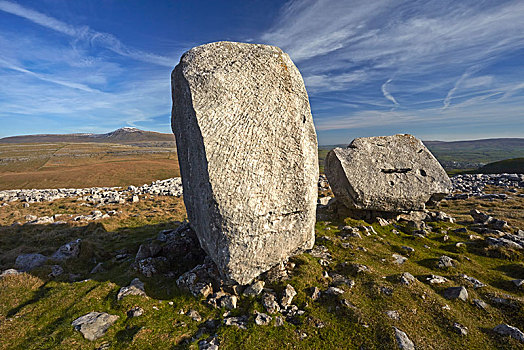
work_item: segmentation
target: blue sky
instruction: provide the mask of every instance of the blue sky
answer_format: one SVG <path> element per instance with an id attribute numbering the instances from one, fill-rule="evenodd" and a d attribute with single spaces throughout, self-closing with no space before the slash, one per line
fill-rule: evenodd
<path id="1" fill-rule="evenodd" d="M 132 126 L 148 130 L 170 132 L 170 73 L 182 54 L 193 46 L 220 40 L 242 41 L 277 45 L 289 54 L 303 75 L 309 95 L 320 144 L 347 143 L 356 137 L 411 133 L 425 140 L 455 140 L 500 137 L 524 137 L 524 1 L 441 0 L 409 1 L 396 0 L 358 1 L 309 0 L 299 1 L 124 1 L 64 0 L 8 1 L 0 0 L 0 137 L 36 133 L 107 132 L 123 126 Z"/>

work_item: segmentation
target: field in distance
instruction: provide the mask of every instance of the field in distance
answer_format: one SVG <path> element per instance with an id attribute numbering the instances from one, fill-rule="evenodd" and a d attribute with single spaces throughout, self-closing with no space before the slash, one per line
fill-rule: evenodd
<path id="1" fill-rule="evenodd" d="M 166 134 L 120 129 L 112 133 L 93 136 L 66 135 L 62 138 L 50 135 L 37 135 L 0 139 L 0 190 L 28 188 L 63 188 L 102 187 L 140 185 L 160 179 L 180 176 L 175 144 L 172 135 L 170 141 Z M 65 139 L 69 142 L 57 142 Z"/>

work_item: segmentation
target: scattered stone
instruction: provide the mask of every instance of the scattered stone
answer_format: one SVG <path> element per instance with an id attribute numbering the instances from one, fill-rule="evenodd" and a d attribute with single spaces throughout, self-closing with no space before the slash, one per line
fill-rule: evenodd
<path id="1" fill-rule="evenodd" d="M 247 317 L 245 316 L 241 316 L 239 317 L 228 317 L 224 319 L 224 324 L 228 326 L 235 326 L 239 328 L 244 330 L 248 328 L 246 328 L 247 322 Z"/>
<path id="2" fill-rule="evenodd" d="M 414 344 L 409 338 L 406 333 L 400 330 L 395 327 L 393 327 L 395 332 L 395 336 L 397 341 L 398 346 L 400 349 L 409 350 L 415 350 L 415 348 Z"/>
<path id="3" fill-rule="evenodd" d="M 51 259 L 59 261 L 68 260 L 66 259 L 76 258 L 79 256 L 81 239 L 77 239 L 73 241 L 63 245 L 64 246 L 59 247 L 57 251 L 51 256 Z"/>
<path id="4" fill-rule="evenodd" d="M 53 264 L 51 274 L 50 272 L 49 277 L 57 277 L 63 274 L 64 273 L 64 269 L 59 265 L 54 265 Z"/>
<path id="5" fill-rule="evenodd" d="M 481 309 L 486 310 L 487 306 L 487 304 L 483 301 L 479 299 L 473 299 L 473 304 L 477 307 Z"/>
<path id="6" fill-rule="evenodd" d="M 220 307 L 225 308 L 229 310 L 235 309 L 237 305 L 237 301 L 238 299 L 236 296 L 227 294 L 221 298 L 220 299 Z"/>
<path id="7" fill-rule="evenodd" d="M 286 307 L 290 305 L 293 299 L 296 295 L 297 293 L 293 287 L 289 284 L 288 284 L 285 289 L 282 296 L 281 301 L 281 305 L 282 307 Z"/>
<path id="8" fill-rule="evenodd" d="M 453 325 L 453 330 L 457 333 L 462 336 L 466 336 L 468 333 L 468 328 L 460 324 L 455 322 Z"/>
<path id="9" fill-rule="evenodd" d="M 459 227 L 461 228 L 454 229 L 453 232 L 458 233 L 466 233 L 468 232 L 466 228 L 464 227 Z"/>
<path id="10" fill-rule="evenodd" d="M 475 289 L 485 287 L 486 285 L 475 278 L 467 276 L 466 274 L 461 274 L 460 277 L 466 280 L 472 284 Z"/>
<path id="11" fill-rule="evenodd" d="M 448 280 L 444 277 L 436 275 L 431 275 L 425 280 L 430 284 L 441 284 L 447 282 Z"/>
<path id="12" fill-rule="evenodd" d="M 401 255 L 397 254 L 392 254 L 393 259 L 394 257 L 393 263 L 396 264 L 400 265 L 407 261 L 409 259 Z"/>
<path id="13" fill-rule="evenodd" d="M 22 273 L 15 269 L 6 269 L 8 270 L 4 270 L 0 275 L 0 278 L 2 278 L 6 276 L 13 275 L 17 275 Z"/>
<path id="14" fill-rule="evenodd" d="M 354 274 L 360 274 L 366 272 L 370 272 L 370 268 L 365 265 L 361 264 L 352 264 L 350 267 Z"/>
<path id="15" fill-rule="evenodd" d="M 327 206 L 329 202 L 332 198 L 333 197 L 327 196 L 326 197 L 322 197 L 318 198 L 317 204 L 318 203 L 319 205 L 326 206 Z"/>
<path id="16" fill-rule="evenodd" d="M 275 326 L 282 326 L 284 325 L 284 321 L 285 321 L 284 317 L 280 316 L 275 316 Z"/>
<path id="17" fill-rule="evenodd" d="M 276 313 L 280 311 L 280 307 L 276 300 L 276 299 L 275 295 L 269 293 L 265 293 L 263 296 L 262 301 L 263 305 L 267 311 L 268 313 L 272 314 Z"/>
<path id="18" fill-rule="evenodd" d="M 17 270 L 25 272 L 44 265 L 48 258 L 41 254 L 37 253 L 31 253 L 29 254 L 22 254 L 18 256 L 15 261 L 15 267 Z"/>
<path id="19" fill-rule="evenodd" d="M 392 295 L 394 290 L 392 290 L 394 289 L 386 286 L 380 286 L 379 291 L 383 294 L 388 295 L 386 296 L 390 296 Z"/>
<path id="20" fill-rule="evenodd" d="M 389 221 L 381 217 L 377 217 L 377 221 L 379 224 L 379 225 L 383 227 L 389 225 L 390 223 Z"/>
<path id="21" fill-rule="evenodd" d="M 405 272 L 401 275 L 400 282 L 405 285 L 409 285 L 414 282 L 416 281 L 415 277 L 411 274 L 409 272 Z"/>
<path id="22" fill-rule="evenodd" d="M 519 329 L 513 326 L 511 326 L 507 324 L 500 324 L 493 329 L 495 332 L 501 335 L 509 336 L 521 342 L 524 342 L 524 333 Z"/>
<path id="23" fill-rule="evenodd" d="M 195 47 L 184 54 L 172 74 L 173 97 L 172 124 L 176 138 L 180 169 L 183 178 L 184 198 L 190 223 L 197 233 L 203 248 L 214 261 L 225 280 L 231 280 L 243 285 L 293 254 L 313 248 L 319 173 L 316 134 L 302 77 L 287 54 L 273 46 L 228 42 L 217 42 Z"/>
<path id="24" fill-rule="evenodd" d="M 523 287 L 524 285 L 524 279 L 514 279 L 516 280 L 512 280 L 512 281 L 517 288 Z"/>
<path id="25" fill-rule="evenodd" d="M 272 318 L 272 317 L 264 313 L 261 313 L 257 311 L 255 311 L 256 315 L 255 320 L 255 324 L 260 325 L 267 325 L 271 322 Z"/>
<path id="26" fill-rule="evenodd" d="M 248 296 L 256 296 L 260 294 L 263 290 L 265 283 L 264 281 L 256 281 L 244 290 L 243 295 Z"/>
<path id="27" fill-rule="evenodd" d="M 104 313 L 96 312 L 91 312 L 87 314 L 76 319 L 72 322 L 72 326 L 83 334 L 84 338 L 88 340 L 93 341 L 103 336 L 109 328 L 120 316 L 113 315 L 103 312 Z"/>
<path id="28" fill-rule="evenodd" d="M 331 187 L 337 199 L 350 209 L 372 210 L 394 212 L 413 210 L 424 210 L 426 202 L 440 200 L 451 191 L 452 185 L 446 173 L 439 163 L 422 142 L 411 135 L 396 135 L 392 136 L 357 138 L 345 149 L 337 148 L 330 151 L 326 158 L 325 171 Z"/>
<path id="29" fill-rule="evenodd" d="M 311 299 L 315 301 L 319 299 L 321 295 L 321 292 L 319 288 L 318 287 L 314 287 L 312 288 Z"/>
<path id="30" fill-rule="evenodd" d="M 190 317 L 193 321 L 197 322 L 201 322 L 202 320 L 202 318 L 200 314 L 196 310 L 192 309 L 186 313 L 186 316 Z"/>
<path id="31" fill-rule="evenodd" d="M 400 319 L 400 315 L 398 311 L 392 310 L 390 310 L 385 312 L 386 316 L 387 316 L 391 319 L 395 320 L 399 320 Z"/>
<path id="32" fill-rule="evenodd" d="M 214 336 L 210 339 L 202 340 L 198 342 L 199 350 L 219 350 L 219 340 L 217 336 Z"/>
<path id="33" fill-rule="evenodd" d="M 468 293 L 465 287 L 461 286 L 462 287 L 450 287 L 445 290 L 443 294 L 445 298 L 450 299 L 459 299 L 463 301 L 467 301 L 468 297 Z"/>
<path id="34" fill-rule="evenodd" d="M 330 287 L 326 290 L 326 294 L 333 295 L 341 295 L 345 293 L 345 291 L 343 289 L 335 287 Z"/>
<path id="35" fill-rule="evenodd" d="M 180 276 L 177 280 L 177 285 L 181 288 L 189 290 L 194 296 L 199 297 L 206 298 L 213 293 L 212 283 L 211 283 L 214 279 L 218 279 L 218 276 L 216 276 L 214 266 L 207 264 L 202 264 L 196 266 L 196 267 Z"/>
<path id="36" fill-rule="evenodd" d="M 102 262 L 99 262 L 90 272 L 90 274 L 94 274 L 98 273 L 105 272 L 105 270 Z"/>
<path id="37" fill-rule="evenodd" d="M 130 318 L 134 317 L 138 317 L 142 315 L 143 315 L 144 311 L 141 307 L 135 307 L 127 311 L 127 316 Z"/>
<path id="38" fill-rule="evenodd" d="M 117 296 L 117 300 L 121 300 L 125 297 L 131 295 L 135 295 L 147 297 L 147 295 L 145 291 L 145 287 L 143 282 L 140 281 L 140 279 L 136 278 L 131 281 L 130 286 L 122 287 L 119 291 Z"/>
<path id="39" fill-rule="evenodd" d="M 411 247 L 407 246 L 403 246 L 400 248 L 411 254 L 415 252 L 415 249 Z"/>
<path id="40" fill-rule="evenodd" d="M 454 267 L 455 264 L 453 259 L 448 256 L 443 255 L 443 256 L 440 257 L 436 265 L 437 268 L 443 269 L 447 268 Z"/>

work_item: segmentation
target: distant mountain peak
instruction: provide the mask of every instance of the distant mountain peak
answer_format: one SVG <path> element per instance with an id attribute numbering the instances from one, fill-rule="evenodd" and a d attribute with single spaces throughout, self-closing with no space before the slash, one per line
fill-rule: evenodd
<path id="1" fill-rule="evenodd" d="M 130 127 L 122 127 L 122 128 L 115 130 L 118 131 L 134 132 L 143 131 L 139 129 L 138 128 Z"/>
<path id="2" fill-rule="evenodd" d="M 107 133 L 107 135 L 110 135 L 123 133 L 127 133 L 142 132 L 140 129 L 132 127 L 123 127 L 121 128 L 120 128 L 111 132 Z"/>

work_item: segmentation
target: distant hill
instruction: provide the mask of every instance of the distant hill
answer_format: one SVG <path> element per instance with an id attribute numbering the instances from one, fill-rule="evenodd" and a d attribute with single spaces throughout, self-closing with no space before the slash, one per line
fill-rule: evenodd
<path id="1" fill-rule="evenodd" d="M 524 173 L 524 158 L 514 158 L 512 159 L 508 159 L 487 164 L 476 171 L 476 173 L 492 174 L 495 173 L 516 173 L 520 174 Z"/>
<path id="2" fill-rule="evenodd" d="M 477 169 L 489 163 L 512 158 L 519 158 L 524 157 L 524 138 L 498 138 L 494 139 L 486 139 L 466 141 L 422 141 L 439 161 L 445 169 Z M 319 154 L 322 162 L 328 151 L 336 147 L 345 147 L 348 145 L 324 145 L 319 147 Z"/>
<path id="3" fill-rule="evenodd" d="M 174 135 L 149 131 L 146 131 L 135 128 L 128 127 L 124 127 L 105 134 L 91 134 L 87 133 L 67 134 L 53 134 L 25 135 L 1 138 L 0 143 L 8 143 L 12 144 L 25 143 L 55 143 L 59 142 L 72 143 L 122 143 L 147 142 L 174 142 Z"/>
<path id="4" fill-rule="evenodd" d="M 480 165 L 481 166 L 488 163 L 506 159 L 524 157 L 524 138 L 499 138 L 495 139 L 486 139 L 467 141 L 455 141 L 451 142 L 437 141 L 424 141 L 424 143 L 441 162 L 467 162 Z"/>

